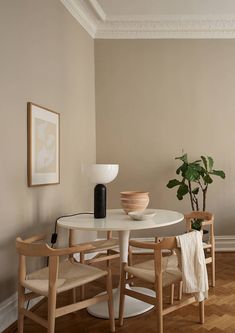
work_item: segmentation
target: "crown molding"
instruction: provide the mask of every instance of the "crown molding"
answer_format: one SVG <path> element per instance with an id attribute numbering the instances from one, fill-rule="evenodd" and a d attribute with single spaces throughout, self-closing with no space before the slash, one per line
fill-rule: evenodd
<path id="1" fill-rule="evenodd" d="M 106 21 L 102 23 L 99 22 L 96 33 L 95 38 L 130 39 L 168 39 L 172 38 L 189 39 L 223 38 L 235 38 L 235 16 L 231 17 L 195 16 L 179 16 L 174 15 L 170 16 L 129 16 L 123 17 L 117 16 L 107 17 Z"/>
<path id="2" fill-rule="evenodd" d="M 163 15 L 159 16 L 141 15 L 130 15 L 124 16 L 106 15 L 104 11 L 97 0 L 60 0 L 64 5 L 83 27 L 93 38 L 100 39 L 217 39 L 227 39 L 235 38 L 235 16 L 221 15 L 222 16 L 208 15 L 184 15 L 180 16 L 174 15 Z"/>
<path id="3" fill-rule="evenodd" d="M 100 5 L 97 0 L 88 0 L 93 9 L 100 20 L 101 19 L 103 21 L 107 20 L 106 19 L 106 15 L 105 13 Z"/>
<path id="4" fill-rule="evenodd" d="M 82 26 L 88 33 L 92 38 L 95 38 L 96 32 L 96 27 L 97 25 L 95 21 L 92 17 L 87 11 L 82 2 L 83 1 L 69 0 L 61 0 L 62 3 L 66 8 L 72 15 Z"/>

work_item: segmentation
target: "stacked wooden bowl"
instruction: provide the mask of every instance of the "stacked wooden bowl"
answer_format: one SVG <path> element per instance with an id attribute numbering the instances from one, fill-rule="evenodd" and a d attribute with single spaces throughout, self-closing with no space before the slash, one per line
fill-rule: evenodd
<path id="1" fill-rule="evenodd" d="M 142 211 L 146 209 L 149 203 L 149 192 L 129 191 L 124 191 L 126 192 L 121 192 L 121 204 L 123 209 L 126 213 L 127 215 L 129 212 L 136 211 Z"/>

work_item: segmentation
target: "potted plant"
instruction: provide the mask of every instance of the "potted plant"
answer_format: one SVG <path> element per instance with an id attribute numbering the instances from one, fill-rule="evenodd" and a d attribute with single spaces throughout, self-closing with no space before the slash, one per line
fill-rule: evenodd
<path id="1" fill-rule="evenodd" d="M 183 163 L 176 169 L 176 174 L 182 178 L 180 179 L 173 179 L 168 182 L 167 187 L 170 188 L 178 187 L 177 192 L 177 199 L 182 200 L 185 195 L 189 194 L 192 211 L 200 211 L 200 205 L 199 200 L 201 195 L 202 203 L 201 207 L 204 212 L 206 209 L 206 201 L 207 197 L 208 187 L 213 181 L 213 176 L 218 176 L 224 179 L 226 174 L 221 170 L 217 170 L 213 169 L 214 163 L 213 159 L 209 156 L 201 156 L 201 159 L 189 163 L 187 154 L 174 158 L 181 161 Z M 200 230 L 201 226 L 200 227 L 201 221 L 196 220 L 191 226 L 195 229 Z"/>

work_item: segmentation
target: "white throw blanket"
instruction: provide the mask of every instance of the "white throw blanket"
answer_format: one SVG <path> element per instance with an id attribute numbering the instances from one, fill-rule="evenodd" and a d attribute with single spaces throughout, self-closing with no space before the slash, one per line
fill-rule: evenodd
<path id="1" fill-rule="evenodd" d="M 202 301 L 208 297 L 208 278 L 203 247 L 202 240 L 202 234 L 198 231 L 192 231 L 192 232 L 177 236 L 177 246 L 181 248 L 181 264 L 182 274 L 183 288 L 183 292 L 188 293 L 193 293 L 197 301 Z"/>

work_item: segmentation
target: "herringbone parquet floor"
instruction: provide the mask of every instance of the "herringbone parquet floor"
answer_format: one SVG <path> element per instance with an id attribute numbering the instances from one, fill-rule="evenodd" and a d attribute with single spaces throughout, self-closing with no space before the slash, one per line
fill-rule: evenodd
<path id="1" fill-rule="evenodd" d="M 198 323 L 198 307 L 196 303 L 178 310 L 164 317 L 164 333 L 209 333 L 235 333 L 235 253 L 216 253 L 216 288 L 210 288 L 209 298 L 205 303 L 205 324 L 202 325 Z M 109 332 L 109 324 L 107 320 L 98 319 L 89 315 L 85 310 L 56 319 L 56 333 L 101 333 Z M 123 333 L 157 333 L 155 313 L 153 309 L 149 312 L 142 315 L 124 320 L 124 327 L 119 327 L 116 321 L 116 332 Z M 26 318 L 24 333 L 45 333 L 46 330 L 30 320 Z M 93 285 L 87 290 L 87 294 L 92 295 L 97 293 L 104 288 L 104 281 L 100 281 L 99 284 Z M 116 286 L 118 282 L 118 274 L 119 270 L 118 261 L 115 261 L 112 266 L 113 270 L 113 285 Z M 66 294 L 59 297 L 59 306 L 68 301 L 70 295 Z M 38 313 L 46 316 L 46 302 L 35 311 Z M 148 255 L 137 255 L 135 260 L 147 259 Z M 12 327 L 5 332 L 10 333 L 17 332 L 16 328 Z M 149 286 L 143 283 L 139 285 Z M 168 294 L 166 289 L 165 294 Z"/>

